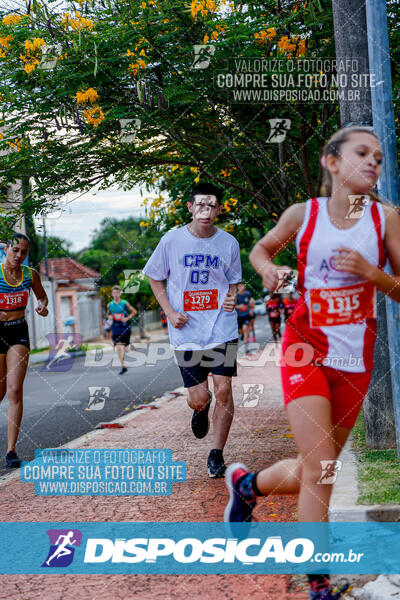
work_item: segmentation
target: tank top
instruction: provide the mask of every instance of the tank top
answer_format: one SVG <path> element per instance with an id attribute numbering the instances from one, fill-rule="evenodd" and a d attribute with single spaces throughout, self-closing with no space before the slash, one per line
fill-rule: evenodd
<path id="1" fill-rule="evenodd" d="M 17 284 L 12 284 L 6 281 L 3 263 L 0 263 L 0 311 L 14 311 L 24 309 L 27 305 L 32 284 L 32 272 L 29 266 L 25 265 L 21 265 L 22 269 L 22 274 L 21 281 Z"/>
<path id="2" fill-rule="evenodd" d="M 127 308 L 127 300 L 122 300 L 118 303 L 112 301 L 108 304 L 108 308 L 111 315 L 113 321 L 112 326 L 118 328 L 125 328 L 130 327 L 130 322 L 123 322 L 122 318 L 128 316 L 129 312 Z"/>
<path id="3" fill-rule="evenodd" d="M 272 319 L 280 319 L 281 314 L 280 316 L 281 301 L 278 299 L 271 299 L 267 301 L 266 306 L 269 318 Z"/>
<path id="4" fill-rule="evenodd" d="M 297 288 L 300 296 L 293 313 L 287 324 L 285 347 L 289 342 L 293 334 L 313 346 L 314 352 L 314 362 L 317 355 L 321 364 L 344 371 L 355 372 L 364 372 L 373 368 L 373 355 L 376 336 L 375 287 L 365 279 L 344 271 L 336 270 L 334 265 L 335 249 L 341 246 L 356 250 L 370 263 L 382 269 L 387 261 L 383 241 L 385 233 L 385 218 L 383 207 L 378 203 L 371 201 L 367 204 L 362 215 L 350 229 L 338 229 L 331 221 L 327 209 L 328 198 L 323 197 L 307 200 L 303 223 L 296 237 L 298 278 Z"/>

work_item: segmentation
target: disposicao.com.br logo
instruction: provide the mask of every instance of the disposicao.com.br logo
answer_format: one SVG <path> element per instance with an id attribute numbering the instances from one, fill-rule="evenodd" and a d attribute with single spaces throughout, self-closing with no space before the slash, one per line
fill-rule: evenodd
<path id="1" fill-rule="evenodd" d="M 114 540 L 101 538 L 89 538 L 87 542 L 84 559 L 84 563 L 104 563 L 110 561 L 114 563 L 154 563 L 167 556 L 180 563 L 193 563 L 197 562 L 206 563 L 233 563 L 237 561 L 246 564 L 263 563 L 269 559 L 273 560 L 278 563 L 298 563 L 307 562 L 314 555 L 314 543 L 306 538 L 295 538 L 284 544 L 280 536 L 269 536 L 265 541 L 260 538 L 247 538 L 242 540 L 227 538 L 210 538 L 203 541 L 197 538 L 184 538 L 177 541 L 169 538 L 134 538 L 130 539 L 120 538 Z"/>

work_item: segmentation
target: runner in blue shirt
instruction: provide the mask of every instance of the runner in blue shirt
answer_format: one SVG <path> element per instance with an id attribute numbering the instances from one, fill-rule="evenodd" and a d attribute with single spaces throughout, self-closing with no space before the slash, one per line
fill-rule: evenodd
<path id="1" fill-rule="evenodd" d="M 113 300 L 107 306 L 107 318 L 112 320 L 112 325 L 111 327 L 113 343 L 116 348 L 121 365 L 120 375 L 124 374 L 127 370 L 124 359 L 126 350 L 130 345 L 131 326 L 130 321 L 137 313 L 136 309 L 130 305 L 128 301 L 121 299 L 121 289 L 119 285 L 115 285 L 112 289 Z"/>

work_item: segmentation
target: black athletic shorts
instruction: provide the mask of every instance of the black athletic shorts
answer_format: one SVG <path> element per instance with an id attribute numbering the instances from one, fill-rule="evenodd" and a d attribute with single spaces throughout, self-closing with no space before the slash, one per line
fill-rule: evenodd
<path id="1" fill-rule="evenodd" d="M 269 318 L 270 324 L 281 324 L 281 318 L 279 317 L 277 318 Z"/>
<path id="2" fill-rule="evenodd" d="M 130 328 L 127 328 L 123 329 L 116 329 L 112 330 L 112 340 L 115 346 L 117 344 L 122 344 L 126 346 L 130 345 L 131 330 Z"/>
<path id="3" fill-rule="evenodd" d="M 243 325 L 247 325 L 249 324 L 251 319 L 250 315 L 245 316 L 241 316 L 239 312 L 238 315 L 238 328 L 241 329 Z"/>
<path id="4" fill-rule="evenodd" d="M 0 354 L 6 354 L 10 347 L 16 345 L 22 345 L 30 349 L 30 345 L 28 325 L 24 317 L 10 321 L 0 321 Z"/>
<path id="5" fill-rule="evenodd" d="M 220 345 L 211 349 L 201 350 L 175 350 L 175 355 L 180 369 L 184 384 L 186 388 L 192 387 L 206 381 L 209 373 L 231 377 L 237 375 L 237 366 L 236 362 L 238 343 L 238 338 Z"/>

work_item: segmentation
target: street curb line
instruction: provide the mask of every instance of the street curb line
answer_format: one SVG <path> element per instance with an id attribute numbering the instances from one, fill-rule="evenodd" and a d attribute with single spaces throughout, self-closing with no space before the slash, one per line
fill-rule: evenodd
<path id="1" fill-rule="evenodd" d="M 365 522 L 369 521 L 380 522 L 400 522 L 400 504 L 358 505 L 357 501 L 359 494 L 359 483 L 358 476 L 357 459 L 352 446 L 352 436 L 350 435 L 339 457 L 342 462 L 342 469 L 339 473 L 333 489 L 329 511 L 329 520 L 332 522 Z"/>
<path id="2" fill-rule="evenodd" d="M 165 392 L 164 395 L 157 398 L 146 404 L 144 409 L 136 410 L 131 413 L 115 419 L 108 423 L 126 423 L 135 418 L 141 415 L 143 411 L 147 412 L 151 406 L 159 406 L 168 401 L 174 400 L 182 395 L 185 388 L 181 386 L 169 392 Z M 63 445 L 55 447 L 58 449 L 65 448 L 73 449 L 79 447 L 84 443 L 108 431 L 107 429 L 94 429 L 83 435 Z M 18 467 L 14 472 L 5 474 L 0 476 L 0 488 L 4 485 L 17 478 L 19 478 L 20 470 Z M 174 394 L 171 398 L 168 394 Z M 175 394 L 179 394 L 179 396 L 174 396 Z"/>

